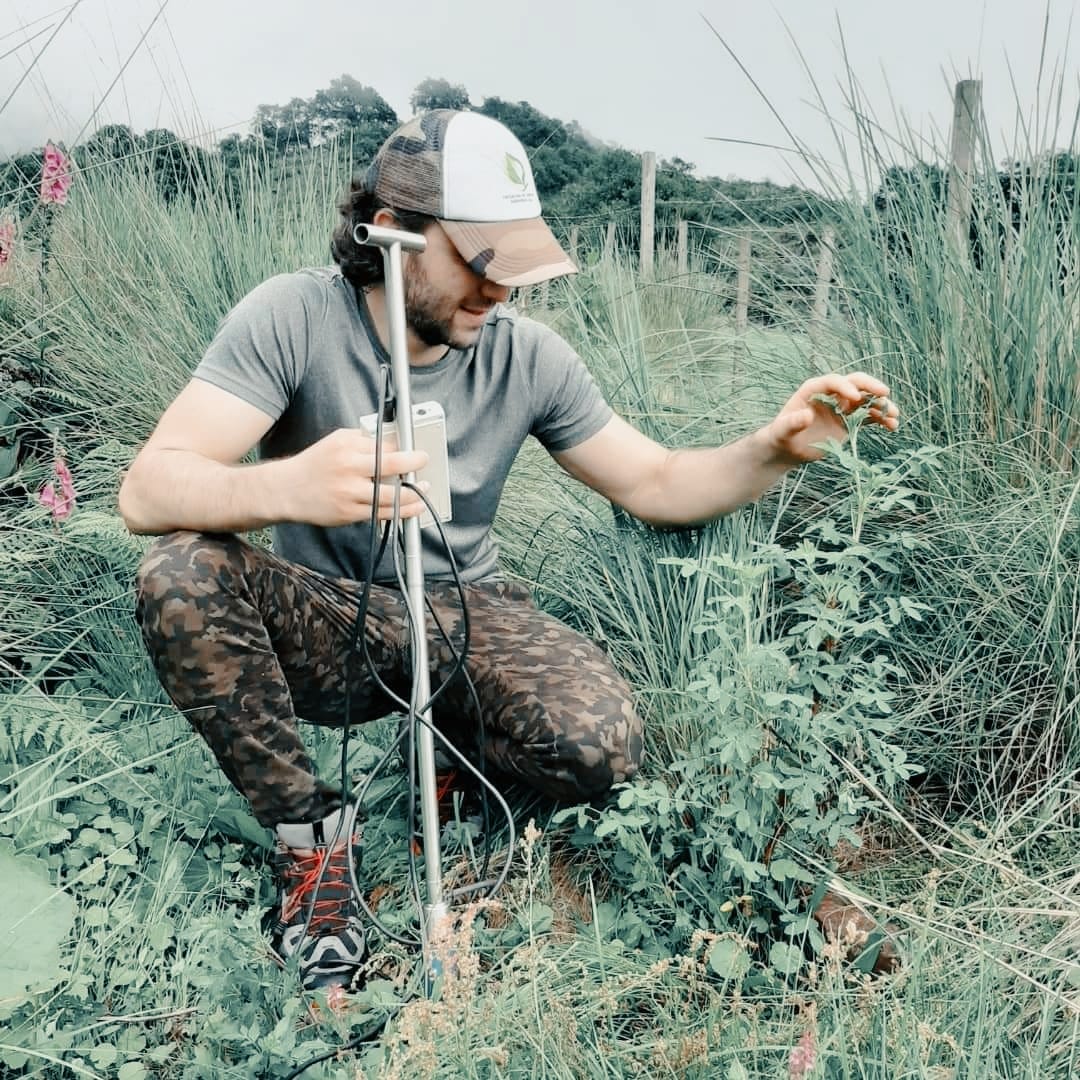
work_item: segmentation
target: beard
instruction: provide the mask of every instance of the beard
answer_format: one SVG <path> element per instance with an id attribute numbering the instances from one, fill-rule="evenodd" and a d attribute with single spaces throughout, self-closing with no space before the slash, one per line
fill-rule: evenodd
<path id="1" fill-rule="evenodd" d="M 457 349 L 467 349 L 474 343 L 478 335 L 478 330 L 455 334 L 452 323 L 460 304 L 438 291 L 432 284 L 418 260 L 413 260 L 404 284 L 404 302 L 407 327 L 428 347 L 447 346 Z"/>

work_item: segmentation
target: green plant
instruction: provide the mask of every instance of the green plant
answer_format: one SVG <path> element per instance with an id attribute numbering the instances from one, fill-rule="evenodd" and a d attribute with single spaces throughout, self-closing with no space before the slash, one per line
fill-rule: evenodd
<path id="1" fill-rule="evenodd" d="M 748 545 L 739 551 L 661 560 L 679 570 L 682 596 L 695 595 L 685 664 L 691 669 L 679 705 L 685 732 L 678 747 L 669 740 L 675 716 L 653 708 L 650 716 L 669 733 L 650 779 L 625 786 L 615 807 L 596 813 L 583 808 L 564 815 L 577 823 L 575 843 L 598 847 L 633 900 L 633 939 L 666 950 L 682 947 L 694 929 L 749 932 L 762 937 L 774 931 L 778 915 L 789 937 L 770 946 L 770 963 L 784 975 L 801 966 L 803 937 L 819 948 L 822 942 L 806 916 L 805 898 L 828 877 L 833 851 L 841 841 L 859 846 L 858 825 L 879 799 L 919 769 L 898 745 L 895 700 L 906 675 L 891 641 L 900 622 L 921 619 L 927 607 L 899 591 L 900 560 L 921 542 L 904 529 L 870 544 L 864 535 L 867 521 L 914 511 L 915 483 L 935 459 L 930 449 L 870 464 L 853 448 L 832 447 L 831 456 L 849 475 L 829 514 L 807 525 L 804 540 L 788 550 L 775 543 Z M 660 636 L 646 633 L 639 648 L 655 649 Z M 622 579 L 628 595 L 636 583 Z"/>

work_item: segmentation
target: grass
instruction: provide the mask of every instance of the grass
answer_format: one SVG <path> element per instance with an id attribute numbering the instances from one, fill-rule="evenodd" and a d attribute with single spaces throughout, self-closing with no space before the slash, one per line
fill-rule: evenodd
<path id="1" fill-rule="evenodd" d="M 497 526 L 506 566 L 532 583 L 542 604 L 601 641 L 632 683 L 649 726 L 646 774 L 605 814 L 560 820 L 534 802 L 517 804 L 541 829 L 527 834 L 497 909 L 461 911 L 458 970 L 437 1002 L 417 994 L 415 953 L 381 940 L 357 1019 L 388 1018 L 381 1041 L 304 1075 L 388 1077 L 780 1077 L 807 1031 L 818 1049 L 813 1078 L 1062 1078 L 1080 1072 L 1080 810 L 1075 570 L 1078 518 L 1074 461 L 1074 281 L 1052 282 L 1050 238 L 1075 256 L 1075 215 L 1050 229 L 1047 199 L 1032 193 L 1013 249 L 993 268 L 951 258 L 930 191 L 915 187 L 896 222 L 914 238 L 903 260 L 856 200 L 837 224 L 842 301 L 824 338 L 811 339 L 795 316 L 741 335 L 703 273 L 639 283 L 629 267 L 609 258 L 553 292 L 546 318 L 576 345 L 622 414 L 662 441 L 705 444 L 738 436 L 768 417 L 802 378 L 835 362 L 884 372 L 906 412 L 897 437 L 859 440 L 860 461 L 883 470 L 936 448 L 907 480 L 906 503 L 872 502 L 853 463 L 837 457 L 792 477 L 754 508 L 692 533 L 636 527 L 529 450 L 517 462 Z M 278 1077 L 350 1037 L 347 1023 L 307 1012 L 293 973 L 273 966 L 258 924 L 271 890 L 263 832 L 155 685 L 131 615 L 131 580 L 144 543 L 122 530 L 113 507 L 121 470 L 233 301 L 278 269 L 324 260 L 331 195 L 342 178 L 330 166 L 290 178 L 255 176 L 232 208 L 211 191 L 166 207 L 147 186 L 104 173 L 82 177 L 57 226 L 44 313 L 34 261 L 25 255 L 0 308 L 0 357 L 30 368 L 31 380 L 8 388 L 0 447 L 19 444 L 19 466 L 0 487 L 0 857 L 7 875 L 35 874 L 75 899 L 74 922 L 60 940 L 57 964 L 27 990 L 2 967 L 0 1059 L 11 1076 Z M 744 643 L 760 650 L 789 630 L 798 598 L 771 577 L 742 584 L 723 558 L 746 568 L 771 544 L 836 556 L 842 545 L 817 530 L 824 519 L 895 561 L 875 577 L 880 598 L 905 597 L 927 608 L 870 639 L 899 671 L 885 684 L 899 746 L 920 771 L 909 784 L 882 783 L 873 748 L 856 740 L 832 762 L 828 783 L 861 806 L 858 850 L 779 838 L 779 852 L 896 926 L 904 964 L 892 977 L 872 978 L 804 924 L 762 920 L 775 884 L 746 880 L 708 849 L 731 799 L 776 756 L 761 745 L 743 767 L 714 765 L 725 744 L 776 719 L 708 699 L 702 675 L 736 670 Z M 400 795 L 377 784 L 368 819 L 363 876 L 390 921 L 410 926 Z M 57 446 L 69 457 L 80 499 L 74 516 L 55 525 L 35 499 Z M 354 744 L 352 767 L 370 769 L 389 730 L 374 724 Z M 866 607 L 850 613 L 837 662 L 854 663 Z M 312 753 L 329 775 L 339 749 L 334 733 L 311 733 Z M 772 946 L 793 942 L 813 958 L 788 972 L 771 960 Z M 1003 206 L 987 196 L 975 232 L 992 236 Z M 452 849 L 449 874 L 469 874 L 467 851 Z M 686 564 L 721 567 L 714 576 L 681 572 Z M 9 913 L 5 953 L 18 956 Z"/>

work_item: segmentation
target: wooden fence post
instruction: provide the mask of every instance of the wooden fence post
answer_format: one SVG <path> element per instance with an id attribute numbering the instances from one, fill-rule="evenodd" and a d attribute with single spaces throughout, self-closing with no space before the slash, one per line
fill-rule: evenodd
<path id="1" fill-rule="evenodd" d="M 579 238 L 579 226 L 575 224 L 570 227 L 568 245 L 569 249 L 568 253 L 572 262 L 577 263 L 577 254 Z"/>
<path id="2" fill-rule="evenodd" d="M 677 236 L 677 272 L 679 276 L 686 276 L 688 272 L 688 224 L 686 220 L 681 219 L 678 221 Z"/>
<path id="3" fill-rule="evenodd" d="M 649 279 L 653 276 L 654 252 L 656 156 L 654 152 L 645 152 L 642 156 L 640 243 L 640 273 L 642 278 Z"/>
<path id="4" fill-rule="evenodd" d="M 982 119 L 981 104 L 981 80 L 964 80 L 957 83 L 955 88 L 953 122 L 951 140 L 951 165 L 948 188 L 947 217 L 950 228 L 962 247 L 966 249 L 971 207 L 971 180 L 975 162 L 975 153 Z"/>
<path id="5" fill-rule="evenodd" d="M 540 286 L 540 299 L 539 304 L 542 310 L 547 310 L 549 307 L 549 300 L 550 280 L 544 280 Z"/>
<path id="6" fill-rule="evenodd" d="M 740 232 L 738 245 L 737 268 L 736 329 L 740 335 L 746 332 L 748 325 L 748 317 L 750 285 L 751 236 L 749 229 L 745 229 Z"/>
<path id="7" fill-rule="evenodd" d="M 828 315 L 829 295 L 834 269 L 835 233 L 833 227 L 826 227 L 823 231 L 820 244 L 813 310 L 811 322 L 811 336 L 817 335 L 824 327 Z"/>
<path id="8" fill-rule="evenodd" d="M 615 250 L 616 222 L 613 220 L 607 224 L 604 246 L 605 257 L 610 258 L 614 256 Z"/>

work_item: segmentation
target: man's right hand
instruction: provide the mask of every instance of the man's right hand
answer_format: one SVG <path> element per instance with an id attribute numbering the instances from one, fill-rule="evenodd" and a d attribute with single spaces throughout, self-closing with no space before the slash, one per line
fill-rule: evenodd
<path id="1" fill-rule="evenodd" d="M 337 429 L 281 464 L 289 486 L 284 495 L 289 520 L 328 527 L 371 521 L 373 505 L 377 506 L 377 519 L 384 522 L 393 516 L 396 496 L 400 518 L 422 516 L 426 508 L 419 495 L 403 486 L 397 495 L 397 477 L 422 469 L 429 457 L 424 451 L 383 450 L 379 464 L 381 482 L 377 491 L 373 480 L 376 469 L 376 442 L 359 429 Z"/>
<path id="2" fill-rule="evenodd" d="M 127 472 L 119 493 L 119 510 L 133 533 L 159 534 L 179 529 L 241 533 L 289 521 L 328 527 L 370 520 L 373 502 L 378 508 L 379 521 L 392 517 L 396 477 L 424 466 L 426 453 L 389 451 L 382 454 L 380 491 L 374 491 L 375 442 L 359 429 L 338 429 L 293 456 L 241 465 L 241 461 L 274 424 L 271 416 L 236 396 L 200 379 L 193 379 L 168 408 Z M 414 492 L 402 488 L 398 507 L 403 518 L 422 515 L 425 505 Z"/>

